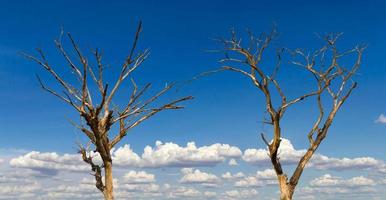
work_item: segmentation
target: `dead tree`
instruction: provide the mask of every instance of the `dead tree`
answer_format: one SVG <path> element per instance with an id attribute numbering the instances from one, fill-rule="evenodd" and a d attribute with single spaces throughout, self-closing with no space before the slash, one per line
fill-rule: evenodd
<path id="1" fill-rule="evenodd" d="M 92 52 L 95 63 L 92 67 L 88 60 L 81 51 L 77 44 L 69 33 L 67 35 L 74 53 L 77 57 L 75 61 L 62 44 L 62 33 L 59 39 L 55 41 L 56 46 L 71 71 L 75 76 L 78 82 L 74 85 L 67 81 L 55 71 L 54 67 L 47 61 L 45 55 L 41 49 L 37 49 L 39 57 L 23 53 L 27 58 L 37 63 L 45 69 L 59 84 L 64 89 L 62 93 L 50 88 L 43 84 L 42 80 L 38 76 L 38 81 L 43 89 L 73 107 L 80 114 L 81 120 L 87 125 L 76 125 L 87 137 L 95 148 L 94 152 L 98 153 L 102 161 L 102 164 L 96 164 L 89 150 L 81 146 L 79 152 L 86 163 L 90 165 L 96 180 L 96 187 L 102 192 L 105 199 L 110 200 L 114 199 L 113 186 L 113 162 L 111 154 L 111 149 L 125 137 L 130 130 L 161 111 L 180 109 L 184 107 L 177 104 L 192 99 L 191 96 L 180 98 L 159 106 L 155 106 L 154 102 L 172 88 L 174 84 L 170 84 L 149 98 L 144 98 L 145 92 L 151 87 L 150 83 L 139 89 L 133 79 L 131 79 L 132 84 L 131 95 L 126 104 L 120 109 L 113 106 L 113 99 L 115 95 L 124 81 L 133 75 L 133 73 L 147 58 L 149 54 L 148 49 L 137 53 L 136 49 L 138 41 L 142 28 L 141 23 L 139 23 L 134 40 L 128 55 L 119 70 L 119 75 L 115 82 L 111 86 L 105 81 L 103 77 L 105 66 L 102 61 L 102 54 L 97 50 Z M 115 136 L 110 134 L 110 130 L 116 123 L 119 128 Z M 102 177 L 104 171 L 104 180 Z M 89 88 L 97 88 L 94 90 Z"/>
<path id="2" fill-rule="evenodd" d="M 252 83 L 264 97 L 267 115 L 269 120 L 264 123 L 272 125 L 273 129 L 272 139 L 270 143 L 262 132 L 261 136 L 268 148 L 270 160 L 276 173 L 279 184 L 281 200 L 291 200 L 299 180 L 306 165 L 310 160 L 321 143 L 325 138 L 332 123 L 337 113 L 357 85 L 352 79 L 361 64 L 362 53 L 365 48 L 364 46 L 357 46 L 347 51 L 339 51 L 336 45 L 337 39 L 342 34 L 331 34 L 323 38 L 326 44 L 321 48 L 312 52 L 305 52 L 299 49 L 292 50 L 282 49 L 277 52 L 277 59 L 274 66 L 262 68 L 261 63 L 264 53 L 277 34 L 275 29 L 270 34 L 257 37 L 250 34 L 246 45 L 232 30 L 232 36 L 230 40 L 221 39 L 220 41 L 224 46 L 225 58 L 219 61 L 225 64 L 221 69 L 239 73 L 252 81 Z M 287 177 L 287 174 L 283 171 L 278 152 L 281 140 L 283 136 L 280 124 L 285 113 L 288 108 L 309 98 L 314 98 L 319 113 L 315 122 L 312 126 L 309 132 L 305 133 L 309 141 L 309 147 L 306 152 L 299 161 L 291 177 Z M 279 70 L 283 52 L 290 52 L 293 57 L 291 63 L 309 72 L 315 81 L 316 89 L 293 99 L 289 99 L 285 94 L 282 86 L 277 79 L 277 74 Z M 348 67 L 343 66 L 341 61 L 344 56 L 347 62 L 347 56 L 355 56 L 355 62 Z M 328 105 L 324 102 L 327 96 L 329 100 Z M 271 95 L 274 93 L 279 95 Z"/>

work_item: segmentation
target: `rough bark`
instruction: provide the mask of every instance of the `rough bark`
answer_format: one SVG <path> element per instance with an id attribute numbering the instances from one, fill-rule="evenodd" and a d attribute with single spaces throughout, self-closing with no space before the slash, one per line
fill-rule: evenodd
<path id="1" fill-rule="evenodd" d="M 112 162 L 107 161 L 107 162 L 104 163 L 105 175 L 105 189 L 103 193 L 104 195 L 105 200 L 112 200 L 114 199 L 113 186 L 113 177 Z"/>
<path id="2" fill-rule="evenodd" d="M 291 186 L 291 185 L 288 181 L 288 179 L 286 175 L 278 175 L 278 179 L 280 191 L 280 200 L 292 200 L 292 198 L 294 191 L 295 188 Z"/>

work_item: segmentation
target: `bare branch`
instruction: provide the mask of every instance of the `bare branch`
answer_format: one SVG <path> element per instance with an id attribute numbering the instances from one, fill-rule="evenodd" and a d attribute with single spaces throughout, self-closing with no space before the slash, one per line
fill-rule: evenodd
<path id="1" fill-rule="evenodd" d="M 267 140 L 264 135 L 264 133 L 261 133 L 261 135 L 262 139 L 267 146 L 268 148 L 270 146 L 269 142 Z"/>
<path id="2" fill-rule="evenodd" d="M 125 127 L 124 126 L 123 122 L 123 118 L 120 119 L 121 125 L 120 131 L 118 135 L 112 140 L 110 144 L 110 148 L 114 147 L 127 133 L 127 130 L 131 129 L 138 125 L 149 118 L 161 111 L 165 110 L 176 109 L 180 109 L 184 107 L 180 106 L 176 106 L 176 104 L 181 102 L 193 99 L 193 97 L 192 96 L 188 96 L 183 98 L 175 100 L 158 108 L 154 109 L 151 109 L 148 113 L 144 115 L 133 123 Z"/>
<path id="3" fill-rule="evenodd" d="M 249 77 L 258 88 L 262 87 L 260 85 L 260 84 L 253 75 L 246 72 L 240 69 L 228 66 L 223 66 L 222 68 L 226 70 L 228 70 L 238 72 L 244 75 Z"/>
<path id="4" fill-rule="evenodd" d="M 125 78 L 132 72 L 146 59 L 149 54 L 149 50 L 145 50 L 142 54 L 141 52 L 137 57 L 133 59 L 133 55 L 136 48 L 140 33 L 142 29 L 142 22 L 140 22 L 137 29 L 135 36 L 134 41 L 129 54 L 125 61 L 125 62 L 122 67 L 121 72 L 118 79 L 115 84 L 112 90 L 107 98 L 105 106 L 105 110 L 108 110 L 108 107 L 111 102 L 112 99 L 117 90 Z M 129 66 L 134 63 L 132 67 L 128 69 L 128 65 Z"/>
<path id="5" fill-rule="evenodd" d="M 82 74 L 79 69 L 73 62 L 70 58 L 67 53 L 63 47 L 62 43 L 63 31 L 62 29 L 58 40 L 55 40 L 56 47 L 57 47 L 60 52 L 66 60 L 70 67 L 75 73 L 80 81 L 82 81 Z"/>
<path id="6" fill-rule="evenodd" d="M 292 100 L 285 104 L 282 108 L 284 109 L 292 105 L 309 97 L 317 95 L 317 94 L 321 92 L 318 90 L 304 95 L 302 95 L 302 96 Z"/>
<path id="7" fill-rule="evenodd" d="M 67 33 L 69 40 L 70 38 L 71 43 L 77 54 L 83 66 L 82 83 L 82 107 L 87 106 L 90 110 L 92 105 L 92 100 L 90 92 L 87 85 L 87 79 L 88 65 L 87 60 L 83 55 L 80 50 L 78 46 L 72 37 L 70 33 Z M 86 100 L 87 98 L 87 102 Z"/>
<path id="8" fill-rule="evenodd" d="M 41 79 L 37 74 L 36 76 L 40 85 L 42 89 L 48 92 L 57 97 L 63 101 L 69 104 L 77 110 L 80 111 L 79 107 L 73 102 L 69 96 L 68 97 L 68 98 L 65 97 L 57 93 L 53 90 L 49 88 L 46 87 L 43 83 Z M 67 94 L 66 92 L 65 94 Z"/>

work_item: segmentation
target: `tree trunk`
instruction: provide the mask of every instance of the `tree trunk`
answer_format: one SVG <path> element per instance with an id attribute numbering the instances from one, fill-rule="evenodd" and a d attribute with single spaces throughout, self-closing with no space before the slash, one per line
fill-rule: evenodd
<path id="1" fill-rule="evenodd" d="M 292 198 L 294 191 L 294 187 L 288 183 L 287 178 L 285 175 L 279 175 L 278 177 L 279 181 L 280 193 L 280 200 L 292 200 Z"/>
<path id="2" fill-rule="evenodd" d="M 112 200 L 114 199 L 113 190 L 113 181 L 112 166 L 112 162 L 110 161 L 106 161 L 105 163 L 104 161 L 105 177 L 105 183 L 104 196 L 105 200 Z"/>

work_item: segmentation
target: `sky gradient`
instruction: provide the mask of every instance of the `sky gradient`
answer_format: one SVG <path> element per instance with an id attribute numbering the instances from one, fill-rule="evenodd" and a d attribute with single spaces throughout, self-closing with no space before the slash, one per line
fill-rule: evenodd
<path id="1" fill-rule="evenodd" d="M 386 144 L 386 117 L 379 117 L 386 112 L 386 62 L 384 58 L 386 54 L 386 3 L 379 1 L 210 1 L 116 1 L 112 2 L 102 1 L 3 1 L 0 7 L 0 81 L 0 105 L 3 113 L 0 118 L 0 186 L 1 177 L 14 180 L 16 186 L 20 177 L 5 176 L 23 169 L 32 181 L 28 199 L 52 199 L 60 197 L 48 195 L 59 191 L 45 191 L 43 186 L 55 183 L 66 189 L 81 177 L 92 180 L 87 170 L 62 170 L 63 166 L 68 167 L 79 165 L 76 155 L 78 141 L 86 143 L 81 134 L 66 119 L 78 120 L 77 113 L 40 88 L 34 74 L 39 74 L 50 86 L 56 83 L 40 67 L 19 55 L 20 51 L 33 53 L 36 46 L 45 50 L 48 58 L 65 77 L 72 77 L 63 66 L 64 62 L 56 51 L 53 40 L 59 36 L 61 28 L 72 33 L 84 51 L 94 48 L 103 49 L 105 62 L 113 68 L 120 65 L 128 52 L 138 21 L 142 20 L 144 26 L 139 48 L 150 48 L 150 56 L 134 76 L 139 85 L 153 83 L 153 92 L 172 82 L 183 83 L 202 72 L 219 68 L 221 64 L 217 62 L 221 55 L 207 51 L 221 48 L 214 38 L 230 36 L 229 31 L 233 28 L 243 36 L 247 28 L 256 34 L 269 31 L 275 23 L 280 34 L 266 58 L 273 58 L 273 48 L 283 47 L 313 50 L 321 47 L 322 42 L 318 36 L 333 32 L 344 32 L 337 46 L 344 49 L 360 44 L 368 44 L 361 68 L 354 78 L 359 85 L 337 116 L 327 138 L 318 150 L 319 160 L 328 159 L 325 167 L 315 161 L 305 173 L 299 190 L 310 195 L 297 198 L 311 199 L 321 193 L 325 199 L 381 199 L 386 195 L 382 188 L 386 182 Z M 269 172 L 270 166 L 263 160 L 250 160 L 246 149 L 265 149 L 264 144 L 259 137 L 260 132 L 270 132 L 262 123 L 264 106 L 262 97 L 248 80 L 234 73 L 219 73 L 183 85 L 164 100 L 185 95 L 193 95 L 195 100 L 184 103 L 186 110 L 162 113 L 131 131 L 118 146 L 123 149 L 125 144 L 129 145 L 121 156 L 134 159 L 120 165 L 117 174 L 122 175 L 122 195 L 145 194 L 143 184 L 157 184 L 156 192 L 146 191 L 152 194 L 170 194 L 169 198 L 184 199 L 188 197 L 179 194 L 192 194 L 191 199 L 215 198 L 222 199 L 271 199 L 277 197 L 277 186 L 272 182 Z M 288 139 L 289 158 L 296 159 L 308 143 L 305 134 L 310 127 L 309 120 L 315 115 L 311 101 L 294 108 L 283 121 L 283 137 Z M 194 148 L 190 142 L 194 142 L 196 149 L 206 146 L 212 147 L 194 151 L 199 155 L 214 151 L 215 156 L 194 164 L 176 163 L 177 158 L 150 166 L 143 160 L 142 154 L 147 145 L 154 149 L 169 148 L 189 157 L 190 153 L 184 153 L 184 148 Z M 289 63 L 283 63 L 281 78 L 288 96 L 294 97 L 310 88 Z M 146 171 L 147 181 L 142 184 L 125 182 L 124 175 L 139 176 L 137 171 Z M 263 182 L 240 188 L 236 183 L 252 176 Z M 22 199 L 11 183 L 8 190 L 0 190 L 11 199 Z M 203 176 L 206 181 L 189 181 L 185 176 L 194 173 Z M 55 152 L 46 156 L 47 160 L 34 166 L 33 159 L 40 159 L 47 152 Z M 242 172 L 245 176 L 236 177 L 222 176 L 228 171 L 234 174 Z M 73 197 L 67 196 L 62 199 L 77 199 L 88 198 L 75 195 L 76 190 Z M 84 191 L 92 193 L 97 190 L 85 187 Z M 285 168 L 292 169 L 294 165 L 289 161 Z M 64 154 L 69 154 L 69 160 L 61 159 Z M 150 154 L 149 158 L 157 160 L 156 154 Z M 150 195 L 139 199 L 157 198 Z M 58 163 L 59 167 L 45 162 Z M 338 185 L 322 185 L 333 182 Z M 109 79 L 115 74 L 108 74 Z M 155 174 L 153 178 L 147 174 Z M 170 142 L 175 145 L 165 145 Z"/>

